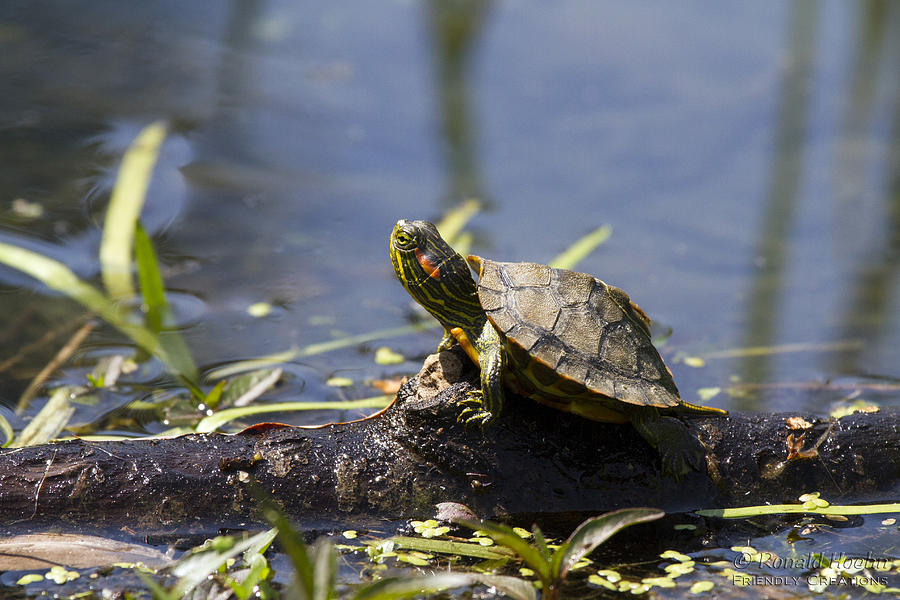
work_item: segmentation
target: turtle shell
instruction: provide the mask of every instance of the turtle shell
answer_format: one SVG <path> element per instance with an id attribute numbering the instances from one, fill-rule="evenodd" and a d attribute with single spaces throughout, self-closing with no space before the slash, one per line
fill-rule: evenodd
<path id="1" fill-rule="evenodd" d="M 679 405 L 681 401 L 670 371 L 651 342 L 648 317 L 623 291 L 589 275 L 532 263 L 508 263 L 480 259 L 479 300 L 488 318 L 507 343 L 512 369 L 527 373 L 527 377 L 517 377 L 531 382 L 524 391 L 530 396 L 556 403 L 567 401 L 567 395 L 599 395 L 598 400 L 611 399 L 639 406 L 670 407 Z"/>

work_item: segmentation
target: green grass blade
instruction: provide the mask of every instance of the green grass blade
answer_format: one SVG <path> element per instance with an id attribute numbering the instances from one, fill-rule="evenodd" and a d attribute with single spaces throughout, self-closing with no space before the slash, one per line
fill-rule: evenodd
<path id="1" fill-rule="evenodd" d="M 562 269 L 572 269 L 594 250 L 608 240 L 612 233 L 612 227 L 608 225 L 603 225 L 592 232 L 584 236 L 575 242 L 568 248 L 551 261 L 550 260 L 549 266 Z"/>
<path id="2" fill-rule="evenodd" d="M 176 595 L 175 591 L 169 592 L 157 582 L 149 575 L 138 570 L 133 571 L 140 578 L 150 591 L 154 600 L 178 600 L 182 597 Z"/>
<path id="3" fill-rule="evenodd" d="M 344 348 L 357 346 L 368 342 L 407 335 L 441 327 L 437 321 L 426 323 L 416 324 L 378 330 L 361 334 L 348 336 L 325 342 L 321 342 L 272 354 L 264 357 L 237 362 L 209 372 L 205 376 L 206 380 L 212 381 L 231 376 L 235 374 L 255 369 L 264 368 L 291 361 L 296 359 L 324 353 Z"/>
<path id="4" fill-rule="evenodd" d="M 147 308 L 147 319 L 148 327 L 159 336 L 160 343 L 166 355 L 178 374 L 189 382 L 192 392 L 197 396 L 197 370 L 189 350 L 183 338 L 177 330 L 161 332 L 170 319 L 170 311 L 166 298 L 164 285 L 159 269 L 157 257 L 150 239 L 138 222 L 135 229 L 134 251 L 143 301 Z"/>
<path id="5" fill-rule="evenodd" d="M 537 525 L 535 525 L 532 533 L 535 546 L 547 562 L 551 560 L 551 554 L 546 539 L 541 530 Z"/>
<path id="6" fill-rule="evenodd" d="M 489 560 L 508 558 L 512 556 L 509 549 L 498 546 L 484 546 L 475 543 L 403 536 L 390 537 L 390 541 L 394 543 L 396 548 L 400 548 L 432 553 L 461 556 Z M 381 545 L 385 540 L 377 540 L 365 543 L 368 545 Z"/>
<path id="7" fill-rule="evenodd" d="M 169 308 L 166 300 L 164 284 L 159 269 L 157 257 L 149 237 L 139 222 L 136 226 L 134 242 L 134 252 L 142 298 L 147 310 L 147 324 L 153 331 L 160 332 L 169 316 Z"/>
<path id="8" fill-rule="evenodd" d="M 481 579 L 477 576 L 468 574 L 441 574 L 423 577 L 408 577 L 386 578 L 364 587 L 351 597 L 354 600 L 396 600 L 407 598 L 421 597 L 422 595 L 479 583 Z"/>
<path id="9" fill-rule="evenodd" d="M 70 397 L 72 391 L 69 387 L 65 386 L 56 389 L 51 395 L 49 400 L 35 417 L 20 433 L 10 446 L 15 447 L 21 447 L 42 444 L 56 438 L 66 425 L 74 414 L 75 408 L 71 406 Z"/>
<path id="10" fill-rule="evenodd" d="M 284 369 L 277 368 L 273 369 L 261 369 L 240 375 L 227 380 L 220 381 L 218 385 L 226 383 L 226 387 L 221 394 L 219 401 L 226 407 L 233 407 L 238 408 L 252 404 L 257 398 L 269 390 L 281 377 Z M 215 406 L 207 402 L 208 408 L 215 408 Z"/>
<path id="11" fill-rule="evenodd" d="M 133 341 L 147 352 L 156 356 L 161 360 L 174 372 L 180 374 L 177 363 L 170 358 L 162 346 L 157 335 L 148 329 L 130 322 L 129 315 L 122 307 L 106 298 L 100 291 L 79 279 L 68 267 L 57 261 L 26 249 L 0 242 L 0 261 L 33 277 L 51 289 L 63 293 L 98 315 Z"/>
<path id="12" fill-rule="evenodd" d="M 780 514 L 803 513 L 829 515 L 856 515 L 890 513 L 900 513 L 900 503 L 889 503 L 887 504 L 861 505 L 852 506 L 848 505 L 831 505 L 826 507 L 816 508 L 805 507 L 801 504 L 765 505 L 734 508 L 701 510 L 695 511 L 695 514 L 706 517 L 733 518 L 743 518 L 774 514 Z"/>
<path id="13" fill-rule="evenodd" d="M 623 528 L 636 524 L 651 521 L 661 518 L 665 513 L 659 509 L 649 508 L 629 508 L 615 511 L 587 520 L 581 524 L 569 538 L 566 545 L 561 546 L 559 550 L 563 555 L 557 564 L 559 571 L 553 574 L 555 578 L 562 579 L 573 565 Z"/>
<path id="14" fill-rule="evenodd" d="M 227 382 L 226 380 L 221 380 L 206 394 L 203 400 L 204 404 L 209 408 L 215 410 L 219 405 L 223 391 Z"/>
<path id="15" fill-rule="evenodd" d="M 265 369 L 289 362 L 298 357 L 299 350 L 295 348 L 288 350 L 271 354 L 266 356 L 230 363 L 226 366 L 209 371 L 204 376 L 204 381 L 211 381 L 222 380 L 237 374 L 249 371 Z"/>
<path id="16" fill-rule="evenodd" d="M 409 334 L 425 330 L 439 328 L 440 324 L 436 322 L 421 324 L 416 324 L 372 331 L 367 333 L 349 336 L 326 342 L 312 344 L 299 349 L 295 358 L 300 358 L 318 354 L 342 348 L 355 346 L 372 341 Z"/>
<path id="17" fill-rule="evenodd" d="M 472 198 L 464 201 L 446 213 L 436 226 L 440 234 L 450 245 L 455 246 L 458 240 L 457 238 L 471 218 L 481 210 L 481 203 L 476 199 Z"/>
<path id="18" fill-rule="evenodd" d="M 226 549 L 221 550 L 209 549 L 188 554 L 179 560 L 172 570 L 172 574 L 179 578 L 172 591 L 176 598 L 190 597 L 190 592 L 216 572 L 231 559 L 245 552 L 249 548 L 258 546 L 271 539 L 272 531 L 263 531 L 241 541 L 237 541 Z"/>
<path id="19" fill-rule="evenodd" d="M 106 214 L 100 250 L 100 261 L 104 285 L 111 298 L 118 300 L 135 296 L 131 275 L 133 239 L 136 224 L 143 205 L 161 145 L 167 133 L 166 125 L 162 122 L 155 122 L 143 129 L 123 156 Z"/>
<path id="20" fill-rule="evenodd" d="M 277 529 L 277 538 L 283 551 L 291 561 L 295 576 L 294 583 L 299 589 L 294 591 L 301 598 L 311 600 L 314 594 L 314 565 L 310 555 L 310 551 L 302 536 L 294 527 L 284 512 L 253 480 L 248 489 L 256 500 L 266 520 Z"/>
<path id="21" fill-rule="evenodd" d="M 0 413 L 0 432 L 3 436 L 3 442 L 0 448 L 8 446 L 12 441 L 14 436 L 14 431 L 11 425 L 7 419 Z"/>
<path id="22" fill-rule="evenodd" d="M 337 556 L 332 545 L 327 538 L 322 537 L 310 548 L 311 560 L 313 564 L 313 595 L 312 600 L 331 600 L 334 596 L 334 591 L 337 569 Z"/>
<path id="23" fill-rule="evenodd" d="M 265 404 L 257 404 L 241 407 L 221 410 L 201 420 L 195 429 L 196 433 L 211 433 L 223 425 L 234 420 L 254 415 L 269 413 L 314 410 L 344 410 L 366 408 L 384 408 L 393 400 L 393 396 L 379 396 L 357 400 L 326 402 L 292 402 Z"/>
<path id="24" fill-rule="evenodd" d="M 496 543 L 513 551 L 534 571 L 541 581 L 547 584 L 550 580 L 549 562 L 544 557 L 539 550 L 531 545 L 519 536 L 512 528 L 488 521 L 483 522 L 460 520 L 459 523 L 472 529 L 482 531 Z"/>

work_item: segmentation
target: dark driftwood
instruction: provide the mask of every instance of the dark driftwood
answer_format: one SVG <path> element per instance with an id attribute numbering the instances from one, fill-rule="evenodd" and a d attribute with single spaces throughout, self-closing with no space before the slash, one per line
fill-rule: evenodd
<path id="1" fill-rule="evenodd" d="M 696 419 L 689 422 L 709 447 L 709 473 L 692 473 L 679 483 L 659 475 L 659 458 L 630 427 L 596 423 L 548 409 L 525 399 L 510 398 L 503 416 L 486 432 L 456 424 L 457 402 L 472 386 L 478 374 L 466 366 L 457 382 L 429 400 L 416 395 L 421 378 L 423 390 L 432 385 L 429 375 L 414 379 L 402 388 L 398 401 L 381 416 L 365 421 L 310 430 L 284 427 L 251 430 L 239 435 L 188 435 L 171 439 L 97 443 L 77 440 L 36 447 L 0 450 L 0 525 L 33 525 L 37 522 L 126 526 L 143 531 L 238 525 L 256 520 L 255 502 L 245 483 L 253 478 L 300 523 L 371 521 L 380 518 L 430 516 L 436 503 L 450 501 L 465 503 L 483 517 L 520 513 L 575 511 L 601 512 L 625 506 L 656 506 L 668 511 L 794 501 L 800 493 L 816 490 L 833 502 L 891 497 L 896 490 L 900 457 L 900 431 L 895 411 L 851 415 L 836 422 L 804 416 L 815 427 L 807 432 L 801 449 L 817 447 L 810 457 L 786 461 L 788 429 L 785 414 L 733 414 L 728 418 Z M 451 353 L 443 359 L 449 365 L 459 358 Z"/>

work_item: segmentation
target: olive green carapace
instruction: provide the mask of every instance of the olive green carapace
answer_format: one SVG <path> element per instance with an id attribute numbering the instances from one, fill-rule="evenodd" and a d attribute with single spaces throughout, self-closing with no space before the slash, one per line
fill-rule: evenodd
<path id="1" fill-rule="evenodd" d="M 481 390 L 464 401 L 460 419 L 487 425 L 499 416 L 505 396 L 504 385 L 521 395 L 557 409 L 600 421 L 631 424 L 661 454 L 663 471 L 676 477 L 702 467 L 705 450 L 678 415 L 725 416 L 726 411 L 689 404 L 681 400 L 672 376 L 651 341 L 648 318 L 623 291 L 589 275 L 533 263 L 506 263 L 470 256 L 467 261 L 480 275 L 476 286 L 462 258 L 441 237 L 430 222 L 400 220 L 393 229 L 389 246 L 396 274 L 411 295 L 440 321 L 446 331 L 438 349 L 458 343 L 481 370 Z"/>
<path id="2" fill-rule="evenodd" d="M 624 292 L 588 275 L 532 263 L 504 263 L 475 258 L 474 263 L 481 268 L 478 289 L 480 301 L 490 321 L 516 351 L 510 353 L 514 370 L 527 377 L 525 395 L 536 395 L 563 402 L 572 396 L 586 396 L 590 393 L 634 405 L 667 408 L 680 405 L 679 394 L 671 375 L 651 342 L 646 315 L 632 304 Z M 566 383 L 579 384 L 583 389 Z"/>

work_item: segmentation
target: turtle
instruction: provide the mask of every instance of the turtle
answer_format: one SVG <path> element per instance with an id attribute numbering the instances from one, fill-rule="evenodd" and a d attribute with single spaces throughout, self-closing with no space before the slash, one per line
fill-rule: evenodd
<path id="1" fill-rule="evenodd" d="M 660 454 L 663 473 L 677 477 L 702 468 L 705 449 L 679 416 L 727 416 L 727 411 L 690 404 L 682 400 L 671 373 L 651 341 L 649 317 L 623 291 L 587 274 L 530 262 L 498 262 L 472 255 L 464 259 L 442 238 L 434 224 L 419 220 L 398 220 L 390 235 L 390 254 L 395 273 L 409 294 L 442 324 L 444 330 L 438 352 L 458 344 L 480 369 L 480 387 L 463 400 L 459 420 L 489 426 L 500 415 L 506 394 L 503 386 L 545 405 L 596 421 L 629 424 Z M 478 273 L 477 285 L 469 266 Z"/>

